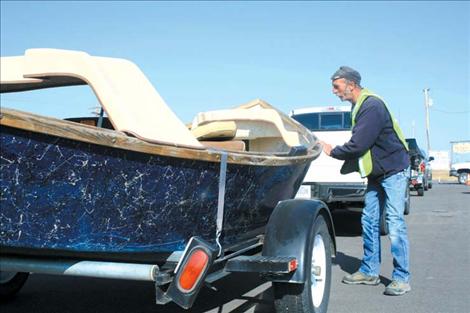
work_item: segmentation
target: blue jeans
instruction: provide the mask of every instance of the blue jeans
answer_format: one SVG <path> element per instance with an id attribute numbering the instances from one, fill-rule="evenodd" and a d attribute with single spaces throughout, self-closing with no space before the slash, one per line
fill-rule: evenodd
<path id="1" fill-rule="evenodd" d="M 367 275 L 374 276 L 378 276 L 380 272 L 381 254 L 380 225 L 380 216 L 381 208 L 384 208 L 383 214 L 386 214 L 386 222 L 388 226 L 394 269 L 392 275 L 392 279 L 402 282 L 409 282 L 410 277 L 409 268 L 409 244 L 408 240 L 407 229 L 404 218 L 404 208 L 406 193 L 406 188 L 408 188 L 408 169 L 398 173 L 384 179 L 380 182 L 372 180 L 368 182 L 365 199 L 365 206 L 362 213 L 362 230 L 364 254 L 359 271 Z"/>

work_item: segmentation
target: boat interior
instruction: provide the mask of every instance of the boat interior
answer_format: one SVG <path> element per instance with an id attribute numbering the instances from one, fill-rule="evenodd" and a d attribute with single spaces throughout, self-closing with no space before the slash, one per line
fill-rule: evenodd
<path id="1" fill-rule="evenodd" d="M 1 92 L 13 92 L 45 88 L 89 84 L 102 106 L 100 117 L 67 118 L 66 120 L 91 126 L 116 130 L 147 142 L 197 149 L 219 149 L 231 151 L 268 154 L 290 154 L 293 150 L 306 152 L 317 144 L 316 138 L 305 128 L 263 100 L 257 99 L 236 108 L 197 113 L 190 125 L 185 125 L 168 106 L 139 68 L 131 62 L 121 59 L 90 56 L 85 52 L 53 49 L 31 49 L 26 51 L 24 56 L 1 57 Z"/>

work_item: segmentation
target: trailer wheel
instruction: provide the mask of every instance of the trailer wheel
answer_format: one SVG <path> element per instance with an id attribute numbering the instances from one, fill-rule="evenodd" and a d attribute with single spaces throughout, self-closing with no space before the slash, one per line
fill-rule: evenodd
<path id="1" fill-rule="evenodd" d="M 6 300 L 10 298 L 18 292 L 22 287 L 25 283 L 30 273 L 23 273 L 0 271 L 0 300 Z"/>
<path id="2" fill-rule="evenodd" d="M 331 283 L 331 257 L 332 251 L 330 235 L 324 218 L 321 215 L 316 218 L 309 242 L 308 253 L 306 260 L 312 260 L 306 263 L 308 276 L 306 282 L 302 284 L 294 283 L 274 282 L 273 287 L 274 291 L 276 312 L 293 312 L 306 313 L 310 312 L 317 313 L 323 313 L 327 312 Z"/>

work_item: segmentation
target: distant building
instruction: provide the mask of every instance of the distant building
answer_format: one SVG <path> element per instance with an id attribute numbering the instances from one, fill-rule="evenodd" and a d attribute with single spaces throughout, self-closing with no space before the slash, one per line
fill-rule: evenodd
<path id="1" fill-rule="evenodd" d="M 438 150 L 433 151 L 431 150 L 428 155 L 434 157 L 434 160 L 430 163 L 433 170 L 449 170 L 450 168 L 450 155 L 449 151 L 445 150 L 436 151 Z"/>

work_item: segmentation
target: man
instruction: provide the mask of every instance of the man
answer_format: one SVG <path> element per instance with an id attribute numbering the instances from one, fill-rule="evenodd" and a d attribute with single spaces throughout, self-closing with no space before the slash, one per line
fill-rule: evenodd
<path id="1" fill-rule="evenodd" d="M 402 295 L 411 290 L 409 282 L 410 278 L 409 267 L 409 245 L 406 225 L 404 219 L 404 208 L 408 178 L 407 172 L 409 165 L 409 159 L 406 142 L 397 122 L 382 99 L 360 85 L 361 77 L 357 71 L 344 65 L 332 75 L 333 93 L 343 101 L 349 101 L 352 105 L 352 137 L 348 142 L 341 146 L 334 147 L 322 141 L 324 153 L 336 159 L 345 160 L 341 173 L 359 171 L 362 177 L 368 177 L 368 183 L 365 199 L 365 205 L 361 217 L 364 254 L 359 271 L 345 276 L 342 281 L 347 284 L 355 284 L 378 285 L 380 281 L 379 277 L 381 260 L 380 231 L 380 212 L 382 207 L 388 225 L 394 269 L 392 275 L 392 281 L 386 288 L 384 294 L 389 295 Z"/>

